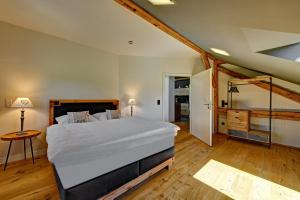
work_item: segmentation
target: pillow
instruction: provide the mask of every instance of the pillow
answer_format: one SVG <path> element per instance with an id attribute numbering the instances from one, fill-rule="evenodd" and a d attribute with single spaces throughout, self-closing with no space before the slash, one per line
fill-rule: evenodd
<path id="1" fill-rule="evenodd" d="M 98 120 L 103 121 L 109 119 L 107 117 L 107 113 L 105 112 L 99 112 L 101 113 L 96 113 L 92 115 L 94 117 Z"/>
<path id="2" fill-rule="evenodd" d="M 69 123 L 69 119 L 68 115 L 62 115 L 64 116 L 56 117 L 55 119 L 58 123 L 59 124 L 68 124 Z"/>
<path id="3" fill-rule="evenodd" d="M 108 120 L 113 119 L 119 119 L 121 115 L 119 110 L 106 110 L 107 116 L 107 118 Z"/>
<path id="4" fill-rule="evenodd" d="M 89 111 L 83 111 L 81 112 L 67 112 L 69 120 L 69 123 L 84 123 L 89 121 Z"/>
<path id="5" fill-rule="evenodd" d="M 89 115 L 88 120 L 90 122 L 95 122 L 100 121 L 92 115 Z"/>

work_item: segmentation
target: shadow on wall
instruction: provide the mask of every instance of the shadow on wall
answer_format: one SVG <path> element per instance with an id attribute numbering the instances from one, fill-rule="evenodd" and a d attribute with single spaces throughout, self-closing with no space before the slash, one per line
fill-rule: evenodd
<path id="1" fill-rule="evenodd" d="M 205 68 L 203 65 L 202 59 L 201 58 L 199 59 L 195 59 L 195 61 L 192 73 L 193 75 L 198 73 L 206 69 Z M 199 56 L 200 58 L 200 55 Z"/>

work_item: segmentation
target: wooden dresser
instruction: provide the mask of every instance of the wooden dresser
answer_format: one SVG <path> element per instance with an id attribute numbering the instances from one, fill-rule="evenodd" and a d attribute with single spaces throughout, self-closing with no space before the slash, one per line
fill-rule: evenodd
<path id="1" fill-rule="evenodd" d="M 232 110 L 227 110 L 227 119 L 228 129 L 230 130 L 234 130 L 247 132 L 251 129 L 250 128 L 249 111 L 247 110 L 242 110 L 230 109 Z"/>
<path id="2" fill-rule="evenodd" d="M 270 142 L 270 132 L 262 130 L 259 130 L 251 129 L 250 110 L 236 109 L 228 109 L 227 112 L 227 122 L 228 134 L 232 137 L 234 137 L 241 138 L 258 142 L 268 143 L 269 140 Z"/>

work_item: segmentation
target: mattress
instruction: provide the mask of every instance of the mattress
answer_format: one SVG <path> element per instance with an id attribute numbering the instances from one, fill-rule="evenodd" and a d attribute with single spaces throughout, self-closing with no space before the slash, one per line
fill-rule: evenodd
<path id="1" fill-rule="evenodd" d="M 173 124 L 162 122 L 152 121 L 139 118 L 128 118 L 126 119 L 118 119 L 103 121 L 77 124 L 55 125 L 48 127 L 47 132 L 47 138 L 48 148 L 47 153 L 49 161 L 54 164 L 63 186 L 65 190 L 80 184 L 114 170 L 174 146 L 174 138 L 179 128 Z"/>

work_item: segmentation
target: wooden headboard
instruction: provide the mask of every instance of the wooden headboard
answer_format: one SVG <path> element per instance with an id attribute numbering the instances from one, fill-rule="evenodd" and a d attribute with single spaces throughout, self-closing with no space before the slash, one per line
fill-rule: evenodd
<path id="1" fill-rule="evenodd" d="M 115 99 L 105 100 L 80 100 L 64 99 L 62 100 L 50 100 L 49 115 L 49 125 L 52 125 L 57 123 L 55 119 L 55 118 L 60 116 L 65 115 L 69 112 L 89 111 L 91 115 L 100 112 L 104 112 L 108 109 L 109 110 L 118 110 L 119 108 L 119 100 Z"/>

